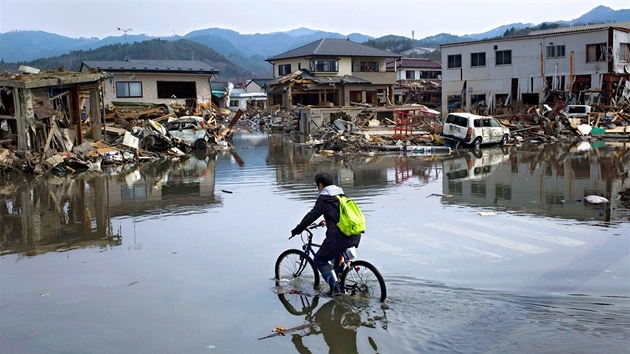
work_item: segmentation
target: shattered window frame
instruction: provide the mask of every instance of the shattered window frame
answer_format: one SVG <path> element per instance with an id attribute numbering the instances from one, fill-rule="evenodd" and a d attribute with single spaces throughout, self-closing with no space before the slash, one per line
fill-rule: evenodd
<path id="1" fill-rule="evenodd" d="M 565 45 L 551 45 L 546 47 L 546 58 L 550 59 L 555 58 L 562 58 L 566 56 L 566 49 Z"/>
<path id="2" fill-rule="evenodd" d="M 281 76 L 287 75 L 291 73 L 291 64 L 281 64 L 283 65 L 278 65 L 278 74 Z"/>
<path id="3" fill-rule="evenodd" d="M 471 53 L 471 67 L 485 67 L 486 65 L 486 53 L 484 52 L 478 52 L 476 53 Z"/>
<path id="4" fill-rule="evenodd" d="M 139 98 L 143 97 L 142 82 L 140 81 L 116 81 L 116 98 Z"/>
<path id="5" fill-rule="evenodd" d="M 607 53 L 608 49 L 606 43 L 599 43 L 595 44 L 586 44 L 586 63 L 601 62 L 606 62 L 608 57 Z"/>
<path id="6" fill-rule="evenodd" d="M 310 63 L 310 71 L 313 72 L 338 72 L 338 60 L 311 60 Z"/>
<path id="7" fill-rule="evenodd" d="M 512 65 L 512 61 L 511 50 L 499 50 L 495 51 L 495 64 L 496 66 L 507 65 Z"/>
<path id="8" fill-rule="evenodd" d="M 622 62 L 630 62 L 630 43 L 620 43 L 619 54 L 619 61 Z"/>
<path id="9" fill-rule="evenodd" d="M 462 66 L 462 55 L 460 54 L 457 54 L 453 55 L 448 55 L 447 58 L 447 67 L 448 69 L 455 68 L 461 68 Z"/>

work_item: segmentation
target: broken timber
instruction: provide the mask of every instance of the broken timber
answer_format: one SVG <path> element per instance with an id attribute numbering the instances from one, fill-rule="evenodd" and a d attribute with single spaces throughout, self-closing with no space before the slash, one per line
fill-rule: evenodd
<path id="1" fill-rule="evenodd" d="M 287 329 L 279 329 L 280 326 L 275 329 L 273 334 L 263 337 L 257 339 L 260 340 L 278 336 L 284 336 L 285 334 L 294 332 L 310 328 L 313 328 L 319 326 L 319 323 L 311 322 L 313 323 L 308 323 L 303 325 Z"/>

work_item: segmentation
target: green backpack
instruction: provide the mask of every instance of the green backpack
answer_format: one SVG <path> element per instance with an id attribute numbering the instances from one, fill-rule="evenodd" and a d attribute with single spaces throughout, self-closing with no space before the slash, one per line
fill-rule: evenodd
<path id="1" fill-rule="evenodd" d="M 344 195 L 337 195 L 340 206 L 340 216 L 337 225 L 342 232 L 347 236 L 353 236 L 364 232 L 366 228 L 365 225 L 365 217 L 356 203 L 352 200 Z"/>

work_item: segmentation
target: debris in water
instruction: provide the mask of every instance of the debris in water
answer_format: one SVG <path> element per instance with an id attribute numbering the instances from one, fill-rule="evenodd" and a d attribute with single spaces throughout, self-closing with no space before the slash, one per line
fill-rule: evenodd
<path id="1" fill-rule="evenodd" d="M 264 337 L 258 338 L 260 340 L 269 338 L 277 336 L 285 336 L 286 333 L 289 333 L 299 331 L 304 329 L 311 328 L 318 326 L 320 324 L 316 323 L 312 322 L 313 323 L 309 323 L 295 327 L 287 329 L 286 327 L 282 326 L 276 326 L 276 328 L 272 330 L 273 334 Z"/>
<path id="2" fill-rule="evenodd" d="M 492 216 L 496 215 L 496 213 L 492 212 L 479 212 L 478 214 L 481 216 Z"/>
<path id="3" fill-rule="evenodd" d="M 133 285 L 141 282 L 147 280 L 145 279 L 141 280 L 140 280 L 132 282 L 129 284 L 128 285 L 128 286 L 132 286 Z"/>
<path id="4" fill-rule="evenodd" d="M 603 197 L 595 195 L 590 195 L 583 198 L 588 202 L 594 204 L 608 203 L 609 201 L 609 200 Z"/>

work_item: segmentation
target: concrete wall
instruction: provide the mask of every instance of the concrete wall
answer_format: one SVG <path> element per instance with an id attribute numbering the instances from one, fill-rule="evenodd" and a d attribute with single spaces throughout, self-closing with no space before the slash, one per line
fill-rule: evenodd
<path id="1" fill-rule="evenodd" d="M 161 103 L 170 104 L 173 99 L 157 99 L 157 81 L 195 82 L 196 90 L 196 97 L 178 97 L 179 103 L 183 103 L 183 100 L 187 98 L 194 98 L 199 99 L 203 97 L 207 100 L 211 100 L 210 75 L 180 74 L 154 73 L 135 73 L 116 72 L 111 80 L 106 79 L 103 84 L 105 92 L 104 105 L 111 105 L 112 101 Z M 115 88 L 117 82 L 137 82 L 142 81 L 142 97 L 126 98 L 120 98 L 116 96 Z"/>
<path id="2" fill-rule="evenodd" d="M 466 85 L 466 106 L 471 106 L 471 96 L 485 94 L 488 102 L 492 103 L 496 94 L 512 94 L 512 80 L 518 80 L 517 97 L 510 98 L 520 100 L 524 93 L 538 93 L 542 101 L 547 78 L 555 76 L 559 82 L 564 82 L 564 86 L 557 89 L 568 91 L 571 87 L 571 80 L 577 75 L 590 75 L 590 88 L 594 90 L 601 89 L 604 74 L 609 72 L 609 61 L 593 62 L 586 62 L 586 49 L 588 44 L 607 43 L 611 46 L 611 59 L 613 72 L 624 74 L 624 65 L 629 63 L 620 63 L 618 57 L 620 43 L 630 43 L 630 34 L 613 29 L 613 43 L 609 43 L 609 30 L 604 28 L 597 30 L 555 33 L 519 38 L 464 43 L 442 47 L 442 105 L 446 108 L 448 95 L 460 95 L 465 81 Z M 510 50 L 512 55 L 512 65 L 496 65 L 496 51 Z M 565 45 L 565 57 L 546 58 L 546 47 Z M 485 52 L 487 65 L 479 67 L 471 67 L 471 53 Z M 448 68 L 448 56 L 461 54 L 462 63 L 461 68 Z M 442 109 L 443 116 L 447 116 L 448 110 Z"/>

